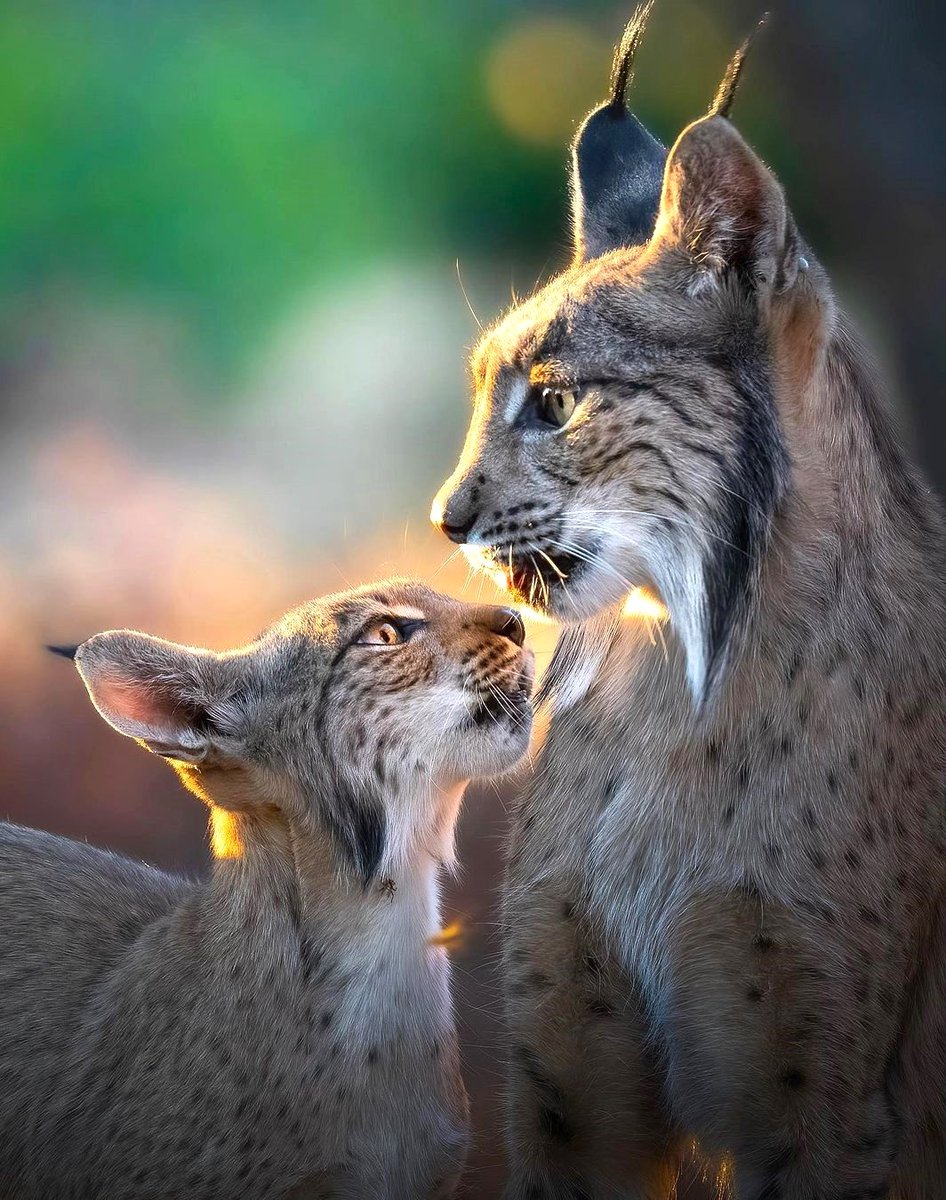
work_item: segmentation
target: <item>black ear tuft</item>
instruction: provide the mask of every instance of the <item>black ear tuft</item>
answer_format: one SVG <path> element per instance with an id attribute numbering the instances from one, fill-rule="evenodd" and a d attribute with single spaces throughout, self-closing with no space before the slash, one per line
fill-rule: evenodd
<path id="1" fill-rule="evenodd" d="M 334 781 L 333 795 L 327 799 L 324 809 L 328 824 L 340 848 L 356 871 L 364 886 L 368 887 L 377 874 L 385 848 L 387 833 L 386 814 L 380 798 L 366 789 L 356 788 L 338 775 Z"/>
<path id="2" fill-rule="evenodd" d="M 627 101 L 627 93 L 632 79 L 633 65 L 648 20 L 654 4 L 654 0 L 649 1 L 638 7 L 625 29 L 620 42 L 616 49 L 612 65 L 610 106 L 615 109 L 625 110 Z"/>
<path id="3" fill-rule="evenodd" d="M 767 22 L 769 14 L 764 14 L 755 28 L 736 51 L 728 65 L 707 115 L 727 117 L 728 119 L 748 53 L 757 35 Z"/>
<path id="4" fill-rule="evenodd" d="M 617 48 L 611 75 L 611 91 L 608 101 L 589 115 L 582 124 L 574 141 L 571 180 L 576 252 L 579 258 L 591 259 L 618 247 L 638 245 L 650 239 L 658 213 L 666 150 L 627 108 L 626 94 L 632 75 L 633 63 L 654 1 L 638 7 Z"/>
<path id="5" fill-rule="evenodd" d="M 79 645 L 47 645 L 46 649 L 53 654 L 74 661 Z"/>

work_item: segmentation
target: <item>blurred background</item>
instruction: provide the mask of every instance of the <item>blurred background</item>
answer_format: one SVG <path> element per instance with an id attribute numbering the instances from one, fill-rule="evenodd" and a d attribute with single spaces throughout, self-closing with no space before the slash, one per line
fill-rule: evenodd
<path id="1" fill-rule="evenodd" d="M 203 812 L 163 765 L 104 727 L 68 665 L 42 654 L 45 641 L 77 641 L 104 627 L 130 626 L 218 649 L 243 642 L 295 601 L 394 571 L 420 573 L 458 594 L 487 596 L 426 524 L 430 498 L 455 461 L 468 415 L 465 356 L 478 328 L 568 260 L 565 152 L 577 120 L 604 95 L 611 53 L 632 5 L 594 0 L 481 0 L 477 3 L 297 0 L 9 1 L 0 11 L 0 750 L 4 816 L 118 848 L 170 868 L 199 873 L 208 859 Z M 747 69 L 734 118 L 782 178 L 798 221 L 866 331 L 890 379 L 906 432 L 938 486 L 946 482 L 944 291 L 946 287 L 944 9 L 884 0 L 785 0 L 760 40 Z M 496 886 L 511 785 L 471 793 L 460 836 L 465 875 L 449 894 L 447 919 L 460 918 L 467 932 L 456 952 L 458 1003 L 478 1130 L 467 1195 L 488 1198 L 498 1192 L 499 999 L 494 934 Z M 634 108 L 664 141 L 707 106 L 729 54 L 759 14 L 743 0 L 659 0 L 638 64 Z M 543 662 L 554 631 L 537 630 Z"/>

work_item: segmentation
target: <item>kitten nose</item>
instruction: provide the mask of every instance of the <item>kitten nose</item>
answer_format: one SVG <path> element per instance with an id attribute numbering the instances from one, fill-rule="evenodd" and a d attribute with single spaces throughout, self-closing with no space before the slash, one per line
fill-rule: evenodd
<path id="1" fill-rule="evenodd" d="M 479 513 L 470 509 L 462 511 L 456 496 L 444 504 L 438 499 L 434 501 L 431 511 L 430 518 L 433 524 L 437 527 L 452 541 L 459 544 L 465 543 L 470 532 L 478 520 Z"/>
<path id="2" fill-rule="evenodd" d="M 504 607 L 492 607 L 484 610 L 480 623 L 499 635 L 507 638 L 520 648 L 524 645 L 526 633 L 522 619 L 516 610 Z"/>

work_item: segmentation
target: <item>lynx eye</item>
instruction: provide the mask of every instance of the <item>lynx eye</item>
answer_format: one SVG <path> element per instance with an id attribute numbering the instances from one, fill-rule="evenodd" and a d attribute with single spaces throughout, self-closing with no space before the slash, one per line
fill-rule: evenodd
<path id="1" fill-rule="evenodd" d="M 577 403 L 577 389 L 560 389 L 546 387 L 542 389 L 540 400 L 540 412 L 542 419 L 548 423 L 557 427 L 561 427 L 568 423 L 575 410 Z"/>

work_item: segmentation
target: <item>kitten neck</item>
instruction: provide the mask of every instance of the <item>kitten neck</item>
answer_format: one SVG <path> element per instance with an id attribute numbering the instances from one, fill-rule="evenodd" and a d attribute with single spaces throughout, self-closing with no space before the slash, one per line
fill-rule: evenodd
<path id="1" fill-rule="evenodd" d="M 211 885 L 214 891 L 242 909 L 287 904 L 300 922 L 338 923 L 353 931 L 373 920 L 405 922 L 421 941 L 439 931 L 439 877 L 442 867 L 455 865 L 454 831 L 465 783 L 431 792 L 432 785 L 423 782 L 416 790 L 385 797 L 384 808 L 389 817 L 387 843 L 378 868 L 367 883 L 358 877 L 314 817 L 287 818 L 275 805 L 257 806 L 236 812 L 210 804 L 210 823 L 213 858 Z"/>

